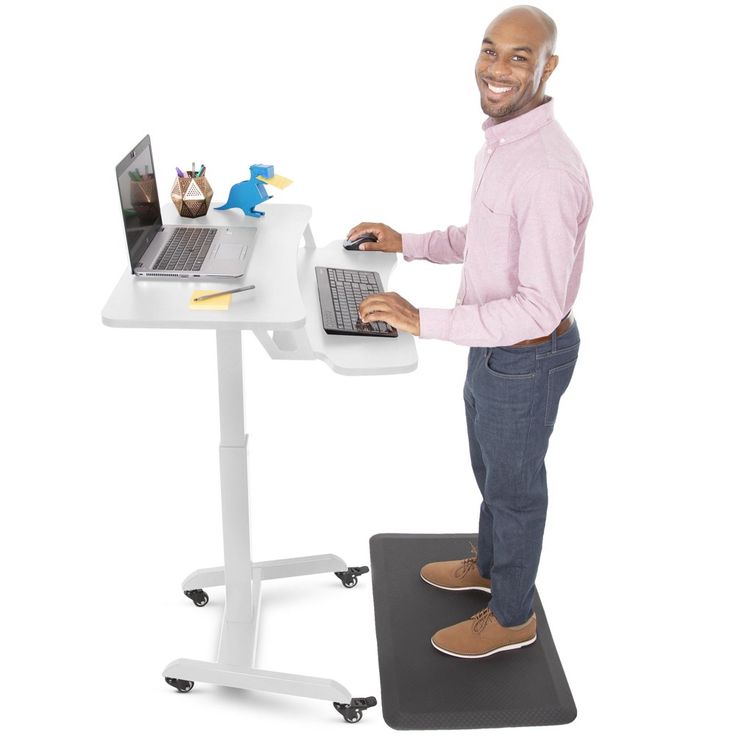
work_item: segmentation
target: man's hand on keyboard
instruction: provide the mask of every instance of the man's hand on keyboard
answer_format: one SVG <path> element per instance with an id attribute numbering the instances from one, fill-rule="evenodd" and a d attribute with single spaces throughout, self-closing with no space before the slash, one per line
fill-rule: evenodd
<path id="1" fill-rule="evenodd" d="M 398 294 L 391 292 L 384 292 L 369 296 L 361 302 L 358 308 L 360 318 L 365 322 L 384 321 L 398 329 L 408 332 L 418 337 L 420 330 L 419 310 Z"/>

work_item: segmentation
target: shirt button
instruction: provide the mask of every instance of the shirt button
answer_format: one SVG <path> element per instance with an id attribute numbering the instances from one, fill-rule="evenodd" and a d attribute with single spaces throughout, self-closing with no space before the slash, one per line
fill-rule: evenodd
<path id="1" fill-rule="evenodd" d="M 502 143 L 504 143 L 505 142 L 505 138 L 501 138 L 500 141 Z"/>
<path id="2" fill-rule="evenodd" d="M 456 302 L 456 306 L 460 306 L 462 302 L 461 299 L 457 299 Z"/>

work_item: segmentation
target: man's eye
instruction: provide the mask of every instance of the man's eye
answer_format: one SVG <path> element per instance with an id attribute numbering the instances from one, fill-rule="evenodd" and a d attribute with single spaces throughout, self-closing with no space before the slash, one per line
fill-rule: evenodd
<path id="1" fill-rule="evenodd" d="M 523 61 L 521 62 L 526 61 L 526 59 L 525 57 L 516 55 L 516 56 L 513 57 L 514 60 Z"/>
<path id="2" fill-rule="evenodd" d="M 495 51 L 492 49 L 486 49 L 482 52 L 489 55 L 495 55 Z"/>

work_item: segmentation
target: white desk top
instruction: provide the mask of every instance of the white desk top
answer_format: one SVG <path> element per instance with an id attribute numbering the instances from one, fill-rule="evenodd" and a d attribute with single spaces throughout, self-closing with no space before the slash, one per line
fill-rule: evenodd
<path id="1" fill-rule="evenodd" d="M 270 330 L 299 328 L 305 324 L 305 311 L 298 285 L 295 264 L 298 246 L 311 215 L 311 208 L 305 205 L 263 203 L 261 209 L 268 214 L 261 218 L 247 218 L 238 210 L 215 211 L 212 207 L 205 218 L 179 218 L 172 204 L 164 208 L 164 219 L 166 223 L 207 226 L 257 227 L 257 236 L 249 254 L 245 275 L 238 279 L 157 279 L 136 277 L 126 270 L 102 311 L 102 321 L 106 326 L 120 327 L 193 328 L 251 330 L 257 328 Z M 257 288 L 233 296 L 228 311 L 193 310 L 189 308 L 191 293 L 197 290 L 225 290 L 251 283 Z"/>
<path id="2" fill-rule="evenodd" d="M 397 259 L 395 254 L 375 252 L 347 252 L 337 240 L 323 248 L 298 247 L 311 216 L 311 208 L 305 205 L 266 203 L 259 207 L 267 214 L 261 218 L 245 218 L 239 210 L 215 211 L 212 207 L 206 217 L 196 219 L 197 226 L 254 226 L 258 231 L 248 259 L 245 275 L 239 279 L 217 280 L 194 279 L 164 280 L 135 277 L 126 269 L 102 311 L 102 320 L 105 325 L 116 327 L 253 330 L 262 334 L 266 331 L 295 331 L 303 329 L 312 354 L 296 351 L 292 357 L 285 353 L 273 357 L 296 358 L 315 357 L 323 360 L 339 373 L 357 375 L 409 372 L 417 367 L 417 356 L 414 337 L 404 332 L 397 338 L 327 335 L 322 326 L 315 272 L 316 265 L 379 271 L 385 289 L 389 289 L 389 278 Z M 188 305 L 193 291 L 203 289 L 227 289 L 251 283 L 256 285 L 254 290 L 233 295 L 229 309 L 224 311 L 192 310 Z M 193 224 L 191 219 L 178 217 L 172 204 L 164 208 L 164 221 L 173 224 Z"/>

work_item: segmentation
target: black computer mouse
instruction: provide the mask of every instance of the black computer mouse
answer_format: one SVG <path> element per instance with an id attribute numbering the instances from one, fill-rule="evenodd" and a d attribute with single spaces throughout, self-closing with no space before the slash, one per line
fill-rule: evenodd
<path id="1" fill-rule="evenodd" d="M 362 235 L 351 241 L 346 240 L 343 244 L 344 250 L 359 250 L 359 246 L 363 243 L 367 242 L 371 242 L 375 243 L 378 240 L 376 236 L 370 233 Z"/>

